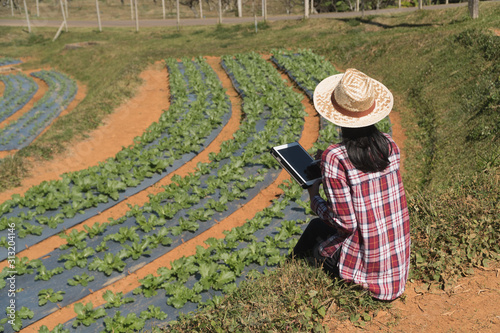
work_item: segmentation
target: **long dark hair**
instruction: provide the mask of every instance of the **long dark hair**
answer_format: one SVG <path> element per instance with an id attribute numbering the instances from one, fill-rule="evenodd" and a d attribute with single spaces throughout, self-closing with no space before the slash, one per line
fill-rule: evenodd
<path id="1" fill-rule="evenodd" d="M 384 170 L 389 164 L 389 157 L 392 152 L 392 148 L 387 137 L 378 130 L 373 124 L 369 126 L 360 128 L 341 128 L 342 134 L 342 143 L 345 145 L 349 159 L 356 169 L 365 172 L 379 172 Z"/>

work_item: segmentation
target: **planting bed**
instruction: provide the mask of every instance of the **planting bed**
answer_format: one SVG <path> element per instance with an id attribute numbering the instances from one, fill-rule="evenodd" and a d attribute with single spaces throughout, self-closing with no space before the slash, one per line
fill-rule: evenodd
<path id="1" fill-rule="evenodd" d="M 22 61 L 21 60 L 8 57 L 0 57 L 0 66 L 5 66 L 17 64 L 22 63 Z"/>
<path id="2" fill-rule="evenodd" d="M 28 145 L 68 106 L 75 96 L 77 88 L 76 83 L 71 79 L 65 75 L 56 71 L 49 71 L 44 70 L 31 73 L 31 75 L 45 81 L 49 87 L 48 91 L 44 96 L 33 108 L 16 120 L 10 123 L 0 130 L 0 151 L 20 149 Z M 31 87 L 27 89 L 31 92 Z"/>
<path id="3" fill-rule="evenodd" d="M 8 75 L 0 75 L 0 81 L 2 81 L 5 87 L 3 94 L 0 98 L 0 122 L 2 122 L 19 110 L 30 101 L 38 89 L 38 86 L 33 79 L 23 74 L 10 74 Z"/>
<path id="4" fill-rule="evenodd" d="M 21 289 L 16 293 L 17 310 L 15 326 L 0 322 L 7 333 L 27 326 L 26 331 L 104 331 L 125 332 L 147 328 L 175 319 L 178 314 L 196 309 L 199 304 L 231 290 L 246 276 L 278 264 L 295 242 L 310 217 L 306 194 L 297 184 L 289 182 L 268 152 L 272 146 L 298 140 L 307 148 L 322 148 L 336 140 L 337 130 L 325 127 L 318 136 L 317 117 L 304 111 L 304 95 L 283 82 L 282 74 L 259 54 L 248 53 L 222 57 L 222 65 L 241 98 L 243 112 L 239 126 L 232 138 L 221 143 L 219 151 L 210 153 L 208 162 L 199 162 L 195 171 L 184 176 L 174 175 L 176 170 L 202 152 L 229 120 L 231 105 L 215 73 L 204 59 L 166 60 L 169 73 L 171 104 L 167 112 L 130 146 L 98 166 L 63 175 L 61 180 L 42 183 L 0 205 L 1 245 L 9 249 L 10 232 L 15 230 L 17 250 L 42 243 L 50 236 L 59 234 L 66 243 L 36 259 L 19 256 L 13 259 L 4 251 L 0 287 L 5 289 L 10 263 L 17 269 L 16 283 Z M 168 175 L 172 179 L 142 205 L 131 205 L 125 215 L 62 233 L 66 229 L 79 224 L 159 181 Z M 268 198 L 267 189 L 279 185 L 284 194 L 270 205 L 267 201 L 257 209 L 249 207 L 257 200 Z M 280 63 L 278 50 L 274 58 L 302 87 L 313 83 L 299 80 L 294 73 L 295 56 L 286 64 Z M 229 229 L 221 239 L 211 237 L 208 231 Z M 9 299 L 1 298 L 0 308 L 7 308 Z"/>

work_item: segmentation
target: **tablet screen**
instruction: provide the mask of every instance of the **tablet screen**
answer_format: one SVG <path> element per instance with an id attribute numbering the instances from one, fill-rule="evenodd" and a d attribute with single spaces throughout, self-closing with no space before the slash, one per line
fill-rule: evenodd
<path id="1" fill-rule="evenodd" d="M 283 145 L 273 148 L 275 156 L 282 165 L 303 187 L 311 185 L 316 179 L 321 178 L 321 171 L 319 166 L 301 145 L 296 142 Z"/>
<path id="2" fill-rule="evenodd" d="M 290 164 L 301 177 L 305 180 L 310 180 L 306 172 L 306 168 L 312 164 L 313 160 L 311 156 L 306 152 L 305 152 L 301 146 L 297 145 L 291 146 L 278 151 L 286 161 L 287 160 Z"/>

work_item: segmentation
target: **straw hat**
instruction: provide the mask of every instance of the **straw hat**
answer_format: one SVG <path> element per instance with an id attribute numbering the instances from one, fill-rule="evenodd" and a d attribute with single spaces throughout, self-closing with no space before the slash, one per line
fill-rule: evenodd
<path id="1" fill-rule="evenodd" d="M 393 105 L 393 95 L 383 84 L 371 78 L 365 74 L 355 69 L 347 69 L 344 74 L 339 74 L 328 77 L 319 83 L 315 89 L 313 97 L 315 109 L 320 114 L 329 121 L 341 127 L 355 128 L 368 126 L 376 123 L 388 115 L 392 109 Z"/>

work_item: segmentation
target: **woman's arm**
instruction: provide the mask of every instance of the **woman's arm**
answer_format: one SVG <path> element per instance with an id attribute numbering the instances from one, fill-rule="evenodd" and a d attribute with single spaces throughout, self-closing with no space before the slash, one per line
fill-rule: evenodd
<path id="1" fill-rule="evenodd" d="M 311 200 L 311 208 L 322 220 L 336 228 L 341 234 L 351 234 L 357 229 L 357 221 L 355 216 L 351 194 L 351 189 L 347 182 L 346 171 L 343 164 L 334 155 L 331 151 L 327 151 L 322 157 L 322 162 L 323 184 L 326 197 L 326 202 L 319 194 L 320 180 L 307 189 Z"/>

